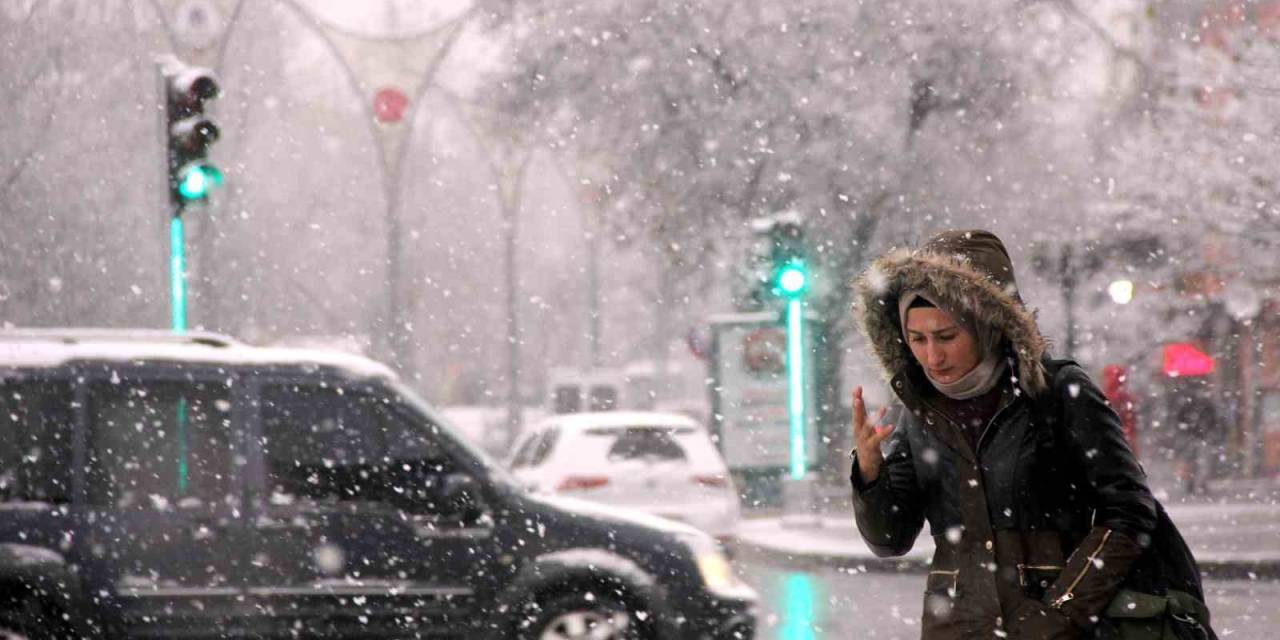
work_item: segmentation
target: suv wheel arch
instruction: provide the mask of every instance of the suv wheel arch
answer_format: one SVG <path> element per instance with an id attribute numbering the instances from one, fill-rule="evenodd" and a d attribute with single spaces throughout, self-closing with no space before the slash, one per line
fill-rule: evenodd
<path id="1" fill-rule="evenodd" d="M 538 618 L 541 608 L 562 604 L 567 596 L 580 596 L 621 605 L 629 611 L 640 612 L 641 633 L 637 637 L 646 640 L 664 640 L 675 636 L 665 590 L 631 560 L 605 551 L 597 550 L 570 550 L 544 555 L 520 568 L 515 577 L 497 597 L 495 610 L 503 614 L 493 628 L 488 630 L 487 637 L 500 638 L 521 637 L 519 626 L 524 621 Z M 603 560 L 599 563 L 589 562 L 585 558 Z"/>

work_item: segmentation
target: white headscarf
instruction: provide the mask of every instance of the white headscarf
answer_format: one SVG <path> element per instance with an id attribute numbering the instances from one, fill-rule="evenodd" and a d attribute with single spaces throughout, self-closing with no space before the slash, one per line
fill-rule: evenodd
<path id="1" fill-rule="evenodd" d="M 936 380 L 929 376 L 927 368 L 922 367 L 926 377 L 939 392 L 950 398 L 957 400 L 965 400 L 981 396 L 993 389 L 999 381 L 1007 364 L 1001 353 L 1002 336 L 999 331 L 992 327 L 975 327 L 966 319 L 939 304 L 923 291 L 905 291 L 899 297 L 899 316 L 904 340 L 909 340 L 906 329 L 906 316 L 911 304 L 918 298 L 927 301 L 937 308 L 949 314 L 963 329 L 974 335 L 977 345 L 983 356 L 980 362 L 971 370 L 957 380 L 947 383 Z"/>

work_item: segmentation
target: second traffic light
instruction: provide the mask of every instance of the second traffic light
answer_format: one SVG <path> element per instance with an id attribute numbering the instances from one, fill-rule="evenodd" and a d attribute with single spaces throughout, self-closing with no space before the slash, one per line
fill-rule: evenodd
<path id="1" fill-rule="evenodd" d="M 755 311 L 781 308 L 781 302 L 803 296 L 808 292 L 812 276 L 801 217 L 796 211 L 787 211 L 754 219 L 749 224 L 750 235 L 741 269 L 741 277 L 736 286 L 740 288 L 734 293 L 736 306 L 742 311 Z"/>
<path id="2" fill-rule="evenodd" d="M 166 104 L 166 131 L 168 151 L 168 181 L 171 201 L 180 212 L 182 205 L 205 200 L 212 189 L 222 183 L 222 172 L 207 159 L 209 147 L 219 139 L 219 128 L 204 112 L 206 102 L 220 95 L 220 87 L 212 70 L 189 65 L 172 56 L 165 56 L 161 62 Z"/>
<path id="3" fill-rule="evenodd" d="M 803 228 L 799 216 L 792 211 L 774 216 L 767 228 L 770 264 L 770 294 L 789 299 L 799 297 L 807 291 L 809 283 Z"/>

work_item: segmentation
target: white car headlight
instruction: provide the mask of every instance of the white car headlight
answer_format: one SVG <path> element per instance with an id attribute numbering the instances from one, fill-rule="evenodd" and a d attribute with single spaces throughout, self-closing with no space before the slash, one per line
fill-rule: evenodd
<path id="1" fill-rule="evenodd" d="M 715 540 L 704 534 L 680 536 L 692 552 L 705 587 L 713 594 L 726 597 L 753 599 L 757 596 L 754 590 L 739 579 L 729 561 Z"/>

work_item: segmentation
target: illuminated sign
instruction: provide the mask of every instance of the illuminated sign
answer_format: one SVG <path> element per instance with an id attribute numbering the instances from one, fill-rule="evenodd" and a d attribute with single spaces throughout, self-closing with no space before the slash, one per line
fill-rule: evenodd
<path id="1" fill-rule="evenodd" d="M 1204 376 L 1213 373 L 1217 365 L 1213 358 L 1190 343 L 1170 343 L 1163 346 L 1163 361 L 1162 370 L 1165 375 L 1171 377 Z"/>

